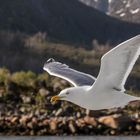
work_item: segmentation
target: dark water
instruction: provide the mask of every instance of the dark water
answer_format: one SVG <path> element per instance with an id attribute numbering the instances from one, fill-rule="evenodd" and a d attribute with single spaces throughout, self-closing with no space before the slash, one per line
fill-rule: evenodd
<path id="1" fill-rule="evenodd" d="M 119 137 L 121 136 L 115 136 L 117 137 L 111 136 L 76 136 L 70 137 L 64 136 L 60 137 L 50 136 L 43 136 L 39 137 L 37 136 L 33 137 L 31 136 L 27 137 L 29 136 L 24 137 L 8 136 L 4 137 L 2 136 L 1 135 L 0 140 L 140 140 L 140 136 L 126 136 L 128 137 L 123 136 Z"/>

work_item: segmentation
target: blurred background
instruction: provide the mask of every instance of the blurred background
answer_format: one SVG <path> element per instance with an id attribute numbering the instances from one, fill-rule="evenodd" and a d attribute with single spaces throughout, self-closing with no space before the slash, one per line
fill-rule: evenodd
<path id="1" fill-rule="evenodd" d="M 87 134 L 85 135 L 94 134 L 114 135 L 121 134 L 140 134 L 139 113 L 140 103 L 136 103 L 127 107 L 123 110 L 92 112 L 83 109 L 77 106 L 67 102 L 58 102 L 54 104 L 49 103 L 50 97 L 57 94 L 63 89 L 70 86 L 70 84 L 63 80 L 49 75 L 43 71 L 43 66 L 46 60 L 51 57 L 58 61 L 66 64 L 75 69 L 91 74 L 96 77 L 98 75 L 100 64 L 100 59 L 103 54 L 121 42 L 140 34 L 140 0 L 55 0 L 3 0 L 5 1 L 0 0 L 0 134 L 13 135 L 50 135 Z M 140 97 L 140 61 L 138 60 L 126 83 L 126 87 L 129 93 Z M 135 121 L 131 118 L 126 116 L 130 114 L 134 114 L 138 117 Z M 124 119 L 128 125 L 122 126 Z M 121 114 L 115 118 L 116 112 Z M 107 123 L 105 120 L 101 117 L 107 117 Z"/>

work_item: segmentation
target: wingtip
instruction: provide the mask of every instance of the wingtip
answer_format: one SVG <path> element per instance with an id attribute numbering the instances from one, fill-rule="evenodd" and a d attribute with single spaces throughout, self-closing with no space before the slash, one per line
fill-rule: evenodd
<path id="1" fill-rule="evenodd" d="M 56 61 L 52 58 L 50 58 L 45 62 L 48 63 L 54 62 Z"/>
<path id="2" fill-rule="evenodd" d="M 52 58 L 49 58 L 45 63 L 45 65 L 51 63 L 56 61 Z"/>
<path id="3" fill-rule="evenodd" d="M 52 58 L 49 58 L 45 63 L 43 69 L 46 70 L 47 63 L 48 64 L 56 61 Z"/>

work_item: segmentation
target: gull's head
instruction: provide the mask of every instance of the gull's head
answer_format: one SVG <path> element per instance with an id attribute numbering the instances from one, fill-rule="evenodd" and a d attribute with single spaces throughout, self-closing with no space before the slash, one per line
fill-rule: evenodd
<path id="1" fill-rule="evenodd" d="M 59 100 L 65 100 L 71 102 L 80 106 L 84 107 L 83 104 L 84 103 L 86 98 L 85 89 L 81 87 L 73 87 L 69 88 L 62 90 L 59 94 L 54 96 L 51 98 L 51 102 L 55 102 Z"/>
<path id="2" fill-rule="evenodd" d="M 90 96 L 89 98 L 86 93 L 89 88 L 89 86 L 84 86 L 80 87 L 73 87 L 62 90 L 58 95 L 54 96 L 51 98 L 51 102 L 54 102 L 58 100 L 63 100 L 71 102 L 77 105 L 87 109 L 91 109 L 91 105 L 88 101 L 90 100 Z"/>
<path id="3" fill-rule="evenodd" d="M 59 100 L 68 100 L 73 97 L 71 96 L 74 96 L 72 90 L 71 91 L 68 87 L 68 89 L 65 89 L 61 91 L 58 95 L 52 96 L 51 101 L 51 102 L 55 102 Z"/>

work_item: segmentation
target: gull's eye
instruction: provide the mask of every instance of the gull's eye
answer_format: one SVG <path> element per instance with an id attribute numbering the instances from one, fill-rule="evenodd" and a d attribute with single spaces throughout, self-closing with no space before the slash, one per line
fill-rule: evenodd
<path id="1" fill-rule="evenodd" d="M 66 92 L 66 95 L 70 94 L 68 93 L 70 92 Z"/>

